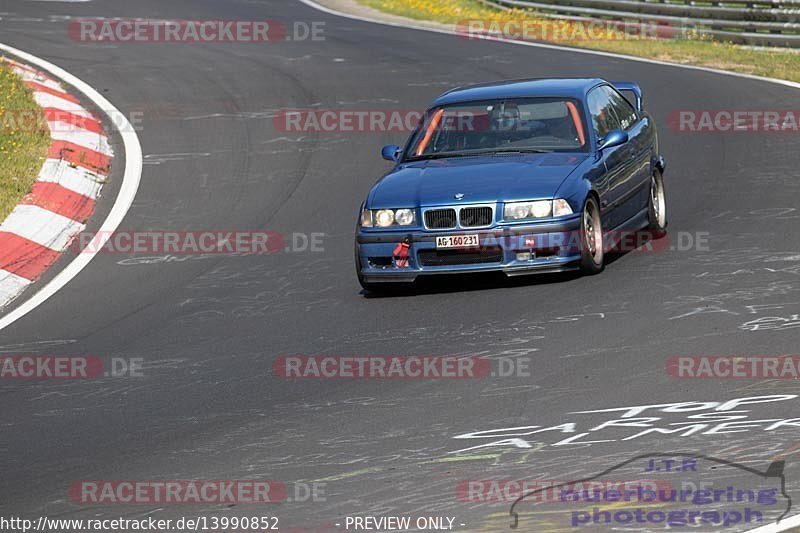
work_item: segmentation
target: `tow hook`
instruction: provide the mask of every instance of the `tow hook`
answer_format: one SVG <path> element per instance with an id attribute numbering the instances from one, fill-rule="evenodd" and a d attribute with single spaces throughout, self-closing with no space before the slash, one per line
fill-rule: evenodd
<path id="1" fill-rule="evenodd" d="M 396 247 L 393 251 L 393 255 L 394 263 L 395 267 L 402 268 L 408 267 L 408 259 L 411 242 L 410 236 L 406 236 Z"/>

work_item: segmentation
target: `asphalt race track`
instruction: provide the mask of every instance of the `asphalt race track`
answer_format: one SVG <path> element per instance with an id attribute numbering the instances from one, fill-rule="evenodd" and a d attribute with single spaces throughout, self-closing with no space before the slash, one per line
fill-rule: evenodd
<path id="1" fill-rule="evenodd" d="M 533 478 L 567 481 L 588 478 L 644 453 L 696 453 L 765 471 L 774 457 L 784 458 L 787 491 L 800 489 L 800 471 L 791 450 L 800 439 L 796 425 L 765 431 L 765 423 L 709 434 L 652 433 L 624 441 L 648 426 L 604 428 L 579 440 L 608 442 L 551 446 L 575 434 L 552 431 L 522 437 L 531 447 L 508 444 L 457 454 L 452 452 L 507 438 L 454 439 L 469 432 L 526 426 L 547 428 L 574 421 L 585 432 L 624 413 L 569 414 L 580 411 L 687 402 L 717 402 L 727 409 L 745 410 L 749 420 L 786 420 L 798 416 L 798 399 L 724 406 L 730 399 L 800 394 L 796 380 L 676 379 L 665 372 L 666 360 L 677 355 L 777 355 L 798 353 L 800 301 L 800 183 L 797 134 L 679 132 L 666 126 L 669 112 L 689 109 L 798 109 L 799 90 L 751 79 L 608 57 L 483 41 L 340 18 L 290 0 L 108 0 L 80 3 L 3 0 L 0 41 L 49 60 L 92 85 L 125 114 L 141 112 L 142 184 L 121 230 L 271 230 L 286 235 L 324 233 L 323 250 L 260 255 L 148 259 L 100 253 L 81 274 L 47 302 L 0 333 L 0 352 L 81 355 L 144 360 L 143 376 L 89 380 L 7 380 L 2 383 L 0 513 L 4 516 L 83 518 L 277 515 L 283 528 L 332 526 L 353 515 L 453 516 L 457 530 L 507 531 L 511 501 L 491 504 L 460 500 L 456 488 L 464 480 Z M 353 270 L 353 231 L 357 210 L 371 184 L 390 166 L 378 156 L 381 145 L 403 141 L 404 133 L 287 133 L 276 130 L 272 117 L 283 108 L 421 109 L 449 87 L 498 79 L 573 76 L 638 81 L 660 129 L 671 236 L 707 240 L 707 246 L 621 255 L 594 278 L 567 275 L 505 279 L 485 275 L 427 282 L 407 296 L 365 297 Z M 69 500 L 68 488 L 78 480 L 152 480 L 156 479 L 265 479 L 296 483 L 324 482 L 325 498 L 266 507 L 211 505 L 78 505 Z M 69 38 L 65 16 L 324 22 L 324 40 L 270 43 L 77 43 Z M 415 380 L 279 379 L 271 373 L 274 358 L 287 355 L 399 355 L 529 357 L 531 376 L 491 377 L 479 380 Z M 528 506 L 520 517 L 524 531 L 573 530 L 568 523 Z M 686 413 L 662 413 L 658 407 L 634 416 L 663 418 L 655 426 L 681 422 L 711 406 Z M 747 485 L 753 474 L 736 468 L 725 471 L 725 483 Z M 95 218 L 100 221 L 114 200 L 107 192 Z"/>

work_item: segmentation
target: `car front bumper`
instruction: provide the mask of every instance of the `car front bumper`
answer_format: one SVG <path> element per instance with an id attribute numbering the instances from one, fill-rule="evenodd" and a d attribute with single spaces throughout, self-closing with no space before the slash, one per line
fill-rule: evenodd
<path id="1" fill-rule="evenodd" d="M 435 231 L 427 230 L 364 230 L 359 228 L 356 238 L 356 260 L 360 275 L 365 282 L 411 282 L 423 275 L 483 272 L 503 272 L 509 276 L 527 274 L 557 272 L 577 269 L 580 261 L 580 215 L 575 215 L 564 220 L 509 226 L 496 226 L 488 229 Z M 436 237 L 478 234 L 480 241 L 480 246 L 462 249 L 437 250 Z M 398 246 L 402 241 L 408 244 L 407 258 L 404 262 L 402 250 L 397 256 Z"/>

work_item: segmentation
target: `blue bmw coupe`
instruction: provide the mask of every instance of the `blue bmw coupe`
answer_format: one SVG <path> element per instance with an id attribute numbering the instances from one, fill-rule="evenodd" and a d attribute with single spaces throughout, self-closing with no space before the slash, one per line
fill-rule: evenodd
<path id="1" fill-rule="evenodd" d="M 663 175 L 665 166 L 652 117 L 642 107 L 642 91 L 635 82 L 607 82 L 601 79 L 543 79 L 511 81 L 454 89 L 440 96 L 429 108 L 404 147 L 384 146 L 382 156 L 396 165 L 371 188 L 361 208 L 355 239 L 356 269 L 360 283 L 368 292 L 414 281 L 418 276 L 449 273 L 499 271 L 512 275 L 579 269 L 591 275 L 604 269 L 606 253 L 629 234 L 647 233 L 658 239 L 667 229 Z"/>

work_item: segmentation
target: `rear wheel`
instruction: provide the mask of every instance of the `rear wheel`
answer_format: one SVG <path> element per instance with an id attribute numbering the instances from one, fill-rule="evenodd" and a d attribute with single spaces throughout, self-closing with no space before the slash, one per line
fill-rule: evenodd
<path id="1" fill-rule="evenodd" d="M 585 203 L 581 219 L 581 270 L 586 274 L 596 274 L 600 272 L 604 269 L 604 248 L 603 233 L 598 203 L 594 196 L 589 196 Z"/>
<path id="2" fill-rule="evenodd" d="M 648 230 L 652 232 L 654 238 L 659 238 L 665 235 L 667 226 L 665 194 L 662 175 L 660 171 L 655 169 L 651 178 L 650 189 L 649 212 L 649 221 Z"/>

